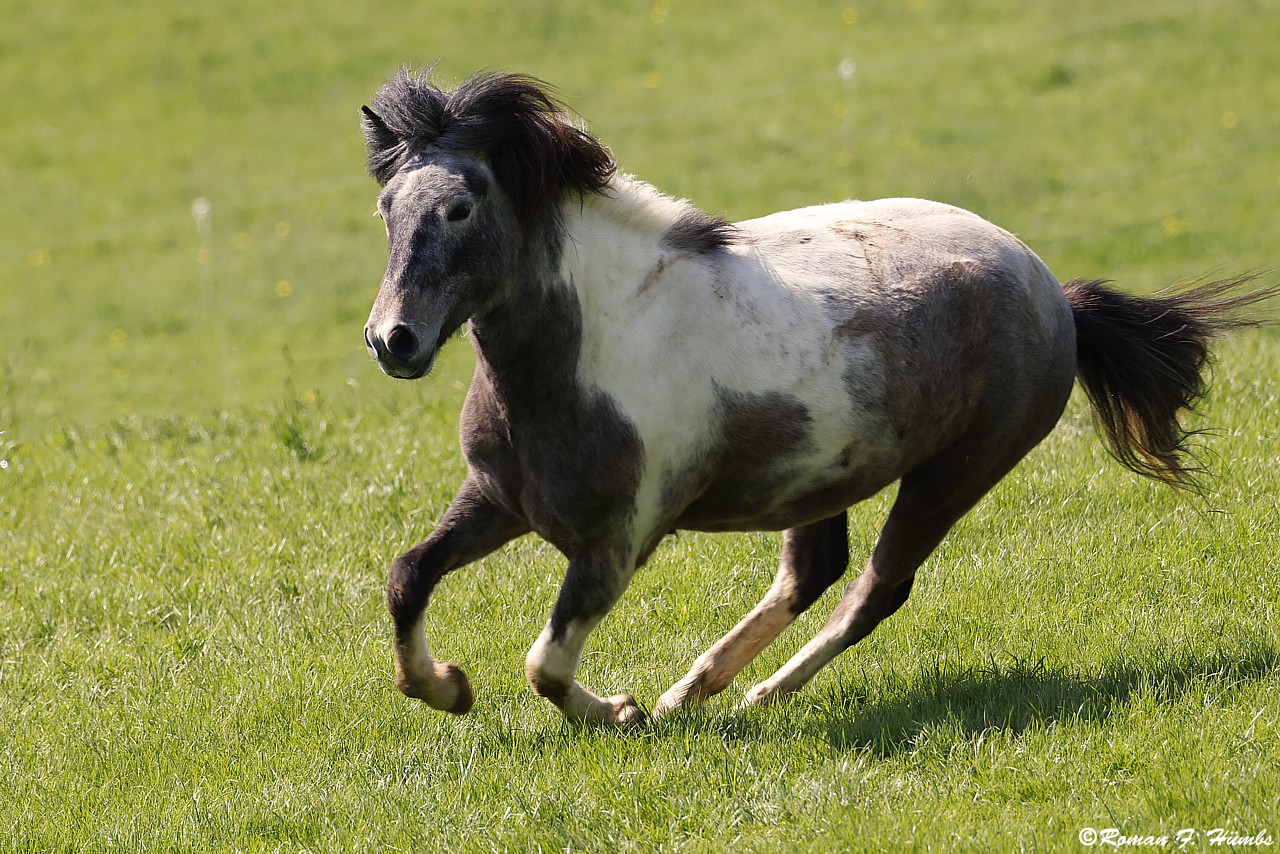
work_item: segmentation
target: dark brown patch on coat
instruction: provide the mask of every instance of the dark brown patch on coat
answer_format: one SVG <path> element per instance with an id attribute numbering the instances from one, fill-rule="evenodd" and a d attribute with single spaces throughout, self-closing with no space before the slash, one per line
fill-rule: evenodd
<path id="1" fill-rule="evenodd" d="M 489 500 L 521 519 L 571 560 L 549 623 L 553 640 L 560 640 L 573 621 L 600 617 L 614 604 L 635 568 L 629 564 L 635 501 L 643 465 L 643 445 L 634 427 L 604 390 L 584 386 L 577 380 L 582 338 L 581 307 L 572 284 L 554 279 L 562 243 L 552 238 L 521 268 L 523 277 L 516 298 L 472 319 L 471 329 L 477 364 L 460 423 L 463 452 Z"/>
<path id="2" fill-rule="evenodd" d="M 670 473 L 663 493 L 670 506 L 684 506 L 675 527 L 711 530 L 732 530 L 767 513 L 779 500 L 778 487 L 790 479 L 790 459 L 811 447 L 812 418 L 807 408 L 795 397 L 780 392 L 752 393 L 732 391 L 716 386 L 715 424 L 709 432 L 716 441 L 691 472 Z"/>
<path id="3" fill-rule="evenodd" d="M 606 391 L 581 387 L 576 378 L 581 345 L 581 317 L 575 291 L 562 285 L 552 285 L 535 294 L 526 293 L 512 305 L 500 307 L 472 323 L 472 338 L 478 359 L 460 424 L 464 454 L 495 502 L 527 520 L 534 530 L 568 556 L 608 537 L 629 538 L 630 522 L 641 473 L 643 450 L 638 434 Z"/>
<path id="4" fill-rule="evenodd" d="M 1008 311 L 1025 311 L 1025 307 L 1011 305 L 1005 313 L 992 308 L 1012 296 L 996 272 L 976 262 L 956 261 L 897 282 L 880 300 L 858 302 L 832 294 L 826 307 L 839 336 L 865 340 L 875 350 L 883 370 L 883 393 L 862 375 L 859 362 L 851 360 L 844 371 L 845 387 L 856 407 L 885 409 L 888 430 L 908 447 L 906 467 L 952 441 L 963 430 L 981 402 L 998 357 L 1014 358 L 1015 352 L 1004 343 L 1022 334 L 1020 329 L 993 329 L 989 318 L 1004 316 L 1016 327 L 1017 322 Z"/>

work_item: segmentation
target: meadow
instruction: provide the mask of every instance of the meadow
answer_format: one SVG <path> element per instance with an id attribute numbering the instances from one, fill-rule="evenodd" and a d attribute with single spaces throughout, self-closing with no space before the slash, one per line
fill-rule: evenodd
<path id="1" fill-rule="evenodd" d="M 1280 96 L 1278 0 L 789 3 L 565 2 L 314 3 L 304 7 L 222 0 L 196 5 L 7 0 L 0 40 L 0 188 L 0 851 L 584 850 L 1082 850 L 1092 829 L 1156 837 L 1192 830 L 1186 850 L 1264 850 L 1280 835 L 1280 405 L 1280 330 L 1246 330 L 1220 343 L 1198 446 L 1214 477 L 1200 497 L 1137 479 L 1106 456 L 1079 394 L 1056 431 L 962 522 L 925 565 L 907 606 L 783 705 L 734 714 L 734 703 L 813 635 L 839 597 L 833 589 L 706 708 L 631 734 L 571 727 L 523 684 L 523 657 L 549 613 L 565 563 L 546 543 L 528 537 L 443 581 L 430 610 L 432 644 L 471 676 L 477 706 L 464 718 L 436 713 L 396 692 L 382 586 L 387 561 L 429 532 L 463 474 L 455 423 L 473 364 L 466 341 L 451 342 L 428 379 L 405 384 L 379 374 L 360 337 L 386 255 L 358 126 L 358 109 L 397 67 L 433 63 L 446 83 L 485 67 L 525 71 L 552 82 L 631 173 L 733 220 L 843 197 L 920 196 L 966 206 L 1020 236 L 1061 277 L 1107 278 L 1129 291 L 1280 266 Z M 766 590 L 778 558 L 778 535 L 679 535 L 662 546 L 588 645 L 582 678 L 601 691 L 631 690 L 647 707 Z M 891 491 L 850 512 L 853 566 L 861 566 L 890 503 Z M 1215 846 L 1214 829 L 1242 838 Z"/>

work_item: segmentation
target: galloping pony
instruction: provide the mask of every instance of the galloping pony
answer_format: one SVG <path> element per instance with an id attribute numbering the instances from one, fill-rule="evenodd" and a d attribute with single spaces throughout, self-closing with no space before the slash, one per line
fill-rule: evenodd
<path id="1" fill-rule="evenodd" d="M 568 569 L 548 621 L 526 657 L 527 681 L 570 720 L 639 724 L 646 716 L 631 694 L 599 696 L 575 679 L 587 638 L 665 535 L 677 531 L 784 530 L 780 567 L 764 599 L 661 696 L 652 712 L 656 718 L 714 695 L 845 572 L 849 560 L 846 509 L 898 481 L 897 496 L 870 557 L 818 634 L 775 674 L 747 691 L 743 705 L 766 703 L 799 690 L 824 664 L 865 636 L 907 601 L 917 570 L 954 524 L 1055 427 L 1077 378 L 1087 392 L 1112 453 L 1132 470 L 1176 486 L 1191 482 L 1181 417 L 1205 391 L 1204 369 L 1212 334 L 1249 323 L 1238 311 L 1277 290 L 1241 290 L 1246 278 L 1143 298 L 1123 295 L 1094 281 L 1060 281 L 1012 234 L 956 207 L 912 198 L 826 204 L 732 224 L 619 172 L 608 149 L 568 118 L 549 88 L 530 76 L 483 72 L 448 91 L 406 69 L 384 84 L 361 114 L 370 173 L 382 187 L 377 203 L 388 237 L 388 265 L 363 335 L 384 373 L 405 380 L 425 376 L 445 342 L 468 320 L 477 365 L 459 420 L 468 474 L 433 533 L 392 562 L 387 588 L 399 689 L 437 709 L 464 714 L 474 702 L 464 671 L 429 652 L 423 613 L 441 577 L 533 531 L 565 555 Z"/>

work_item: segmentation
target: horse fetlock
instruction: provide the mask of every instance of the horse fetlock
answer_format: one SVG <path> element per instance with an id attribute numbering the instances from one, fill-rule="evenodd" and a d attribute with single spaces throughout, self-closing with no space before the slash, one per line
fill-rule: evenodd
<path id="1" fill-rule="evenodd" d="M 418 674 L 407 673 L 398 663 L 396 671 L 396 685 L 403 694 L 423 701 L 432 708 L 460 715 L 470 711 L 474 702 L 474 695 L 468 678 L 459 666 L 446 662 L 433 662 L 429 672 Z"/>
<path id="2" fill-rule="evenodd" d="M 549 674 L 532 664 L 526 664 L 526 678 L 535 694 L 551 702 L 563 710 L 568 696 L 572 687 L 572 679 L 566 680 Z"/>
<path id="3" fill-rule="evenodd" d="M 680 709 L 700 708 L 706 699 L 724 689 L 725 685 L 710 685 L 704 675 L 691 679 L 687 677 L 674 685 L 661 695 L 654 709 L 652 717 L 656 719 Z"/>
<path id="4" fill-rule="evenodd" d="M 528 674 L 530 684 L 535 693 L 554 704 L 568 721 L 610 726 L 631 727 L 644 725 L 648 718 L 633 695 L 628 692 L 607 697 L 599 697 L 572 680 L 567 685 L 561 680 L 531 670 Z"/>
<path id="5" fill-rule="evenodd" d="M 677 686 L 673 686 L 659 698 L 653 710 L 652 717 L 655 721 L 677 710 L 698 704 L 691 700 L 684 691 L 677 691 Z"/>

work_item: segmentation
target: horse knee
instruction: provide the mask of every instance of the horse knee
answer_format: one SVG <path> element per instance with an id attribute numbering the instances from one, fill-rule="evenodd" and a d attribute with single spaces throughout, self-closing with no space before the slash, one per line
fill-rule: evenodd
<path id="1" fill-rule="evenodd" d="M 436 580 L 424 571 L 424 562 L 429 550 L 424 541 L 398 557 L 390 564 L 386 589 L 388 608 L 397 631 L 407 630 L 418 618 L 424 607 Z"/>
<path id="2" fill-rule="evenodd" d="M 427 539 L 417 544 L 390 563 L 386 591 L 388 607 L 398 634 L 406 631 L 415 623 L 425 607 L 435 586 L 445 574 L 490 553 L 515 537 L 528 531 L 528 525 L 485 499 L 477 484 L 469 478 L 460 487 L 443 519 Z"/>

